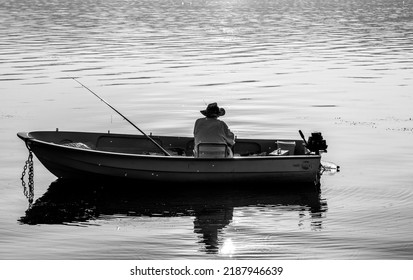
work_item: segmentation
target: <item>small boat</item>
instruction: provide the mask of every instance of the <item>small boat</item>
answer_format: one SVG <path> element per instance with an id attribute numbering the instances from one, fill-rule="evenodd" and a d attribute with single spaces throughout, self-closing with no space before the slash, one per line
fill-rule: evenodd
<path id="1" fill-rule="evenodd" d="M 320 171 L 321 156 L 317 149 L 327 148 L 324 141 L 324 146 L 310 149 L 306 140 L 275 139 L 236 139 L 236 143 L 233 148 L 234 157 L 194 157 L 194 137 L 156 136 L 85 132 L 56 131 L 19 132 L 17 136 L 24 141 L 29 150 L 33 152 L 42 164 L 52 173 L 59 178 L 107 178 L 118 179 L 123 178 L 142 181 L 177 183 L 220 183 L 253 182 L 318 183 Z M 154 142 L 167 151 L 170 155 L 164 155 Z"/>

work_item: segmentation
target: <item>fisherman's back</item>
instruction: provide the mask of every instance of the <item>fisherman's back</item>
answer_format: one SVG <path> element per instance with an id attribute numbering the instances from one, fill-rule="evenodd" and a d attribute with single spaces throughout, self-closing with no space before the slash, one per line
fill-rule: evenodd
<path id="1" fill-rule="evenodd" d="M 206 118 L 201 118 L 196 120 L 194 128 L 195 147 L 200 143 L 224 143 L 230 146 L 234 145 L 234 135 L 229 129 L 226 123 L 216 118 L 210 118 L 204 117 Z"/>

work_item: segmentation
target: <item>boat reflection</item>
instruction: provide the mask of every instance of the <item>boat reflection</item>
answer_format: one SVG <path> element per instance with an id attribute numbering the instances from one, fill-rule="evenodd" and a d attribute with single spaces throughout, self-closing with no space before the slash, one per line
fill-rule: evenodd
<path id="1" fill-rule="evenodd" d="M 103 183 L 99 182 L 87 182 L 58 179 L 49 186 L 48 190 L 29 207 L 24 216 L 19 219 L 21 223 L 33 225 L 40 224 L 63 224 L 86 223 L 95 219 L 104 219 L 114 215 L 160 217 L 168 217 L 189 216 L 194 217 L 194 230 L 203 245 L 201 250 L 207 253 L 218 253 L 222 242 L 220 235 L 225 227 L 229 225 L 233 218 L 234 208 L 266 206 L 278 207 L 288 211 L 297 211 L 298 225 L 302 216 L 308 214 L 311 218 L 311 229 L 321 229 L 323 212 L 327 211 L 326 201 L 320 198 L 320 189 L 316 187 L 301 186 L 287 187 L 262 187 L 220 186 L 213 188 L 209 186 L 187 186 L 175 187 L 170 185 L 160 186 L 154 186 L 146 185 L 144 191 L 142 185 L 124 184 L 120 182 Z"/>

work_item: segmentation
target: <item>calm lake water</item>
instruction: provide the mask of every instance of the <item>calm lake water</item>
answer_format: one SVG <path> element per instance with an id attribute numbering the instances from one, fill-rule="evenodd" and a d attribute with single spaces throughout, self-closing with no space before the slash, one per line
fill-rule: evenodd
<path id="1" fill-rule="evenodd" d="M 0 0 L 0 259 L 237 259 L 260 258 L 297 259 L 413 259 L 413 1 L 407 0 L 102 0 L 24 0 L 16 1 Z M 239 190 L 233 186 L 219 186 L 221 192 L 195 186 L 187 191 L 159 191 L 148 185 L 137 186 L 150 191 L 138 192 L 120 185 L 105 189 L 91 183 L 90 189 L 79 183 L 58 181 L 35 158 L 35 207 L 29 209 L 20 178 L 28 153 L 23 143 L 16 136 L 17 131 L 62 130 L 139 133 L 114 112 L 69 77 L 75 77 L 109 102 L 147 133 L 182 136 L 191 136 L 194 122 L 207 103 L 216 102 L 228 111 L 224 119 L 239 138 L 298 138 L 300 128 L 307 136 L 314 131 L 321 131 L 330 148 L 322 160 L 340 165 L 341 173 L 323 173 L 320 190 L 279 191 L 280 185 L 265 186 L 259 190 Z"/>

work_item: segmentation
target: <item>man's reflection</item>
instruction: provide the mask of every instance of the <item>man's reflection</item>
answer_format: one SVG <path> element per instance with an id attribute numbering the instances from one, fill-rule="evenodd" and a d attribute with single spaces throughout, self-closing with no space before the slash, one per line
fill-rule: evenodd
<path id="1" fill-rule="evenodd" d="M 215 208 L 211 209 L 202 209 L 196 212 L 196 217 L 194 221 L 194 232 L 198 234 L 202 235 L 202 240 L 205 244 L 205 248 L 207 253 L 217 253 L 219 250 L 219 235 L 224 227 L 230 224 L 233 216 L 233 207 L 224 207 L 219 209 Z"/>

